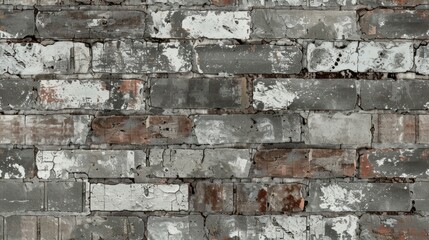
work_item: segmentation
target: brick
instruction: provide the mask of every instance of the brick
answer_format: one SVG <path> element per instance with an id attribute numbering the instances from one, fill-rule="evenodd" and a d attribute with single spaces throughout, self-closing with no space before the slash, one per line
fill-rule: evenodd
<path id="1" fill-rule="evenodd" d="M 309 239 L 341 239 L 358 240 L 359 224 L 359 218 L 353 215 L 349 215 L 334 217 L 326 217 L 319 215 L 310 215 L 309 218 L 309 226 L 310 230 L 309 235 Z"/>
<path id="2" fill-rule="evenodd" d="M 67 179 L 73 177 L 73 173 L 86 174 L 88 178 L 134 178 L 134 173 L 133 171 L 140 162 L 145 162 L 146 156 L 144 151 L 138 150 L 63 150 L 59 151 L 39 151 L 36 158 L 37 168 L 38 169 L 37 174 L 38 178 L 45 179 L 54 178 Z"/>
<path id="3" fill-rule="evenodd" d="M 429 155 L 429 149 L 422 149 L 374 149 L 365 151 L 360 157 L 360 177 L 363 178 L 394 177 L 417 178 L 428 178 L 429 174 L 429 162 L 427 162 L 427 158 Z"/>
<path id="4" fill-rule="evenodd" d="M 364 110 L 383 109 L 396 110 L 400 109 L 409 110 L 424 110 L 429 108 L 429 97 L 426 95 L 429 90 L 429 83 L 424 80 L 404 80 L 406 81 L 399 80 L 395 81 L 391 80 L 381 80 L 379 81 L 360 81 L 361 97 L 361 106 Z M 413 93 L 412 95 L 408 93 Z"/>
<path id="5" fill-rule="evenodd" d="M 254 7 L 267 7 L 286 6 L 307 6 L 307 0 L 266 0 L 262 1 L 258 0 L 239 0 L 239 5 L 242 6 L 249 8 Z"/>
<path id="6" fill-rule="evenodd" d="M 198 45 L 195 47 L 197 71 L 200 73 L 211 73 L 216 74 L 225 72 L 226 73 L 244 74 L 253 73 L 282 73 L 289 74 L 298 73 L 302 70 L 302 65 L 301 61 L 302 57 L 302 53 L 298 45 L 285 46 L 265 45 Z"/>
<path id="7" fill-rule="evenodd" d="M 416 118 L 418 118 L 418 126 L 417 130 L 418 132 L 417 143 L 429 143 L 429 115 L 420 115 Z"/>
<path id="8" fill-rule="evenodd" d="M 179 79 L 167 78 L 153 79 L 150 80 L 150 106 L 157 108 L 172 109 L 179 108 L 238 108 L 243 109 L 249 107 L 249 100 L 246 92 L 247 88 L 245 78 L 237 78 L 233 79 L 223 78 L 194 78 L 190 79 L 180 78 Z M 171 94 L 173 91 L 175 94 Z"/>
<path id="9" fill-rule="evenodd" d="M 429 210 L 429 197 L 428 182 L 416 182 L 410 185 L 410 190 L 412 193 L 413 206 L 417 212 L 428 212 Z"/>
<path id="10" fill-rule="evenodd" d="M 232 213 L 234 209 L 234 188 L 233 183 L 219 183 L 201 182 L 197 182 L 197 183 L 194 189 L 195 193 L 191 197 L 191 208 L 193 211 L 215 213 Z"/>
<path id="11" fill-rule="evenodd" d="M 411 70 L 413 66 L 414 50 L 412 42 L 360 42 L 358 50 L 358 72 L 365 72 L 369 71 L 380 72 L 389 72 L 393 73 L 400 72 L 405 72 Z"/>
<path id="12" fill-rule="evenodd" d="M 92 211 L 121 211 L 125 210 L 130 211 L 155 211 L 157 210 L 172 211 L 188 210 L 189 201 L 188 197 L 189 193 L 187 184 L 172 184 L 168 185 L 142 184 L 118 184 L 114 185 L 96 184 L 91 184 L 91 200 L 90 207 Z"/>
<path id="13" fill-rule="evenodd" d="M 80 39 L 117 38 L 121 38 L 125 35 L 129 38 L 143 38 L 145 22 L 145 14 L 140 11 L 117 11 L 113 10 L 105 11 L 92 9 L 83 11 L 81 10 L 45 11 L 43 10 L 38 12 L 36 16 L 36 26 L 38 33 L 41 38 L 58 39 Z"/>
<path id="14" fill-rule="evenodd" d="M 254 216 L 232 215 L 208 215 L 206 221 L 206 227 L 208 231 L 209 239 L 244 239 L 248 240 L 271 239 L 306 239 L 306 217 L 296 216 L 277 215 L 267 216 Z"/>
<path id="15" fill-rule="evenodd" d="M 92 123 L 92 141 L 95 143 L 130 144 L 161 144 L 179 142 L 183 142 L 185 138 L 189 136 L 192 128 L 192 123 L 190 119 L 184 116 L 106 116 L 104 117 L 96 117 Z"/>
<path id="16" fill-rule="evenodd" d="M 201 115 L 193 118 L 194 124 L 194 129 L 198 145 L 199 144 L 208 144 L 212 145 L 217 144 L 240 143 L 269 143 L 292 142 L 299 142 L 301 133 L 301 117 L 295 114 L 283 115 L 270 115 L 266 114 L 246 115 L 240 115 Z"/>
<path id="17" fill-rule="evenodd" d="M 347 177 L 353 177 L 355 173 L 357 156 L 356 151 L 349 149 L 271 149 L 267 150 L 260 150 L 256 152 L 254 160 L 255 162 L 251 172 L 251 177 L 271 177 L 294 178 L 324 178 Z"/>
<path id="18" fill-rule="evenodd" d="M 144 85 L 143 81 L 137 80 L 74 80 L 70 81 L 58 80 L 41 80 L 40 83 L 39 96 L 41 108 L 50 110 L 69 109 L 96 109 L 119 110 L 144 110 L 145 106 L 145 97 L 143 91 Z"/>
<path id="19" fill-rule="evenodd" d="M 123 41 L 111 41 L 103 43 L 95 43 L 92 48 L 92 68 L 94 72 L 115 73 L 151 73 L 149 72 L 160 73 L 188 72 L 191 70 L 192 54 L 191 44 L 182 42 L 157 43 L 125 40 Z"/>
<path id="20" fill-rule="evenodd" d="M 337 72 L 345 70 L 357 71 L 358 57 L 357 49 L 358 47 L 358 42 L 350 42 L 346 45 L 340 45 L 334 42 L 323 42 L 319 44 L 310 43 L 307 47 L 307 69 L 311 72 Z"/>
<path id="21" fill-rule="evenodd" d="M 161 217 L 151 216 L 148 218 L 147 229 L 147 234 L 148 240 L 169 239 L 179 239 L 186 240 L 201 239 L 205 239 L 204 222 L 204 218 L 200 215 L 189 215 L 185 216 L 167 216 Z"/>
<path id="22" fill-rule="evenodd" d="M 51 216 L 40 216 L 42 217 L 38 217 L 39 231 L 39 235 L 41 240 L 59 240 L 59 235 L 60 237 L 59 230 L 59 222 L 58 218 Z"/>
<path id="23" fill-rule="evenodd" d="M 411 239 L 415 240 L 420 239 L 425 239 L 429 237 L 428 224 L 429 220 L 428 217 L 424 217 L 415 215 L 376 215 L 364 214 L 360 219 L 360 226 L 361 230 L 360 235 L 360 239 Z"/>
<path id="24" fill-rule="evenodd" d="M 348 6 L 354 6 L 357 4 L 357 0 L 309 0 L 309 6 L 312 7 L 331 7 Z"/>
<path id="25" fill-rule="evenodd" d="M 38 85 L 33 81 L 19 80 L 1 80 L 0 85 L 0 110 L 26 110 L 30 109 L 35 106 L 36 98 L 36 92 L 32 89 L 37 89 Z"/>
<path id="26" fill-rule="evenodd" d="M 7 181 L 0 181 L 0 212 L 13 212 L 15 213 L 31 211 L 40 211 L 44 210 L 44 187 L 43 183 L 15 181 L 11 180 Z"/>
<path id="27" fill-rule="evenodd" d="M 380 114 L 374 117 L 375 132 L 374 137 L 374 142 L 379 143 L 391 144 L 412 143 L 416 143 L 416 115 L 384 114 Z"/>
<path id="28" fill-rule="evenodd" d="M 210 0 L 146 0 L 147 2 L 147 4 L 159 4 L 174 5 L 185 6 L 202 6 L 210 3 Z"/>
<path id="29" fill-rule="evenodd" d="M 252 19 L 253 31 L 251 35 L 252 38 L 276 39 L 281 38 L 295 38 L 318 39 L 325 39 L 329 40 L 334 39 L 345 39 L 354 40 L 359 39 L 357 20 L 357 16 L 355 11 L 330 11 L 329 13 L 325 11 L 299 10 L 273 9 L 253 9 L 251 17 Z"/>
<path id="30" fill-rule="evenodd" d="M 219 6 L 231 6 L 235 5 L 235 0 L 212 0 L 210 1 L 212 5 Z"/>
<path id="31" fill-rule="evenodd" d="M 306 144 L 311 144 L 315 145 L 320 144 L 341 144 L 345 146 L 369 146 L 371 143 L 371 115 L 367 114 L 363 114 L 353 113 L 349 115 L 345 115 L 341 113 L 330 114 L 322 113 L 310 113 L 308 117 L 308 135 L 306 141 L 305 139 Z"/>
<path id="32" fill-rule="evenodd" d="M 4 218 L 2 217 L 0 217 L 0 239 L 4 239 L 5 238 L 4 233 Z"/>
<path id="33" fill-rule="evenodd" d="M 388 7 L 401 6 L 416 6 L 420 5 L 429 4 L 429 1 L 427 0 L 405 0 L 407 1 L 399 0 L 359 0 L 359 3 L 363 5 L 372 6 L 370 7 L 384 6 Z"/>
<path id="34" fill-rule="evenodd" d="M 47 182 L 46 185 L 47 209 L 48 211 L 69 212 L 84 212 L 84 207 L 86 186 L 85 182 Z"/>
<path id="35" fill-rule="evenodd" d="M 89 48 L 83 43 L 66 42 L 57 42 L 51 45 L 46 45 L 46 46 L 36 43 L 28 43 L 24 44 L 18 43 L 0 43 L 0 74 L 8 73 L 13 74 L 29 75 L 36 74 L 49 74 L 56 73 L 60 74 L 85 73 L 87 72 L 90 64 L 90 57 Z"/>
<path id="36" fill-rule="evenodd" d="M 429 45 L 424 46 L 422 45 L 416 50 L 415 61 L 416 68 L 416 72 L 422 74 L 429 75 Z"/>
<path id="37" fill-rule="evenodd" d="M 253 98 L 253 105 L 256 109 L 267 110 L 275 110 L 288 109 L 295 110 L 299 109 L 304 110 L 350 110 L 354 109 L 357 101 L 357 93 L 355 81 L 350 79 L 341 79 L 337 80 L 331 79 L 281 79 L 277 78 L 273 79 L 262 78 L 254 81 Z"/>
<path id="38" fill-rule="evenodd" d="M 35 31 L 34 24 L 35 26 L 34 15 L 34 10 L 14 10 L 10 8 L 8 9 L 4 9 L 0 10 L 1 22 L 0 29 L 1 27 L 0 34 L 0 39 L 14 39 L 23 38 L 29 36 L 35 36 Z"/>
<path id="39" fill-rule="evenodd" d="M 365 12 L 359 21 L 363 33 L 368 38 L 388 38 L 393 39 L 393 38 L 416 39 L 429 39 L 429 34 L 427 26 L 429 25 L 429 10 L 405 10 L 383 9 L 377 9 Z"/>
<path id="40" fill-rule="evenodd" d="M 259 214 L 285 212 L 301 212 L 304 208 L 304 186 L 297 184 L 274 184 L 252 183 L 239 183 L 236 187 L 237 194 L 236 201 L 236 212 L 240 214 Z"/>
<path id="41" fill-rule="evenodd" d="M 306 207 L 306 212 L 359 212 L 372 211 L 385 212 L 410 211 L 411 207 L 411 197 L 409 185 L 404 183 L 371 183 L 349 182 L 318 183 L 314 182 L 310 184 L 309 191 L 308 204 Z"/>
<path id="42" fill-rule="evenodd" d="M 4 234 L 5 234 L 4 239 L 37 239 L 38 234 L 37 217 L 35 216 L 8 216 L 10 217 L 5 217 L 5 230 Z"/>
<path id="43" fill-rule="evenodd" d="M 137 217 L 107 216 L 64 216 L 58 218 L 61 239 L 92 239 L 90 238 L 99 239 L 129 239 L 131 240 L 144 239 L 144 224 L 143 220 Z"/>
<path id="44" fill-rule="evenodd" d="M 0 149 L 0 178 L 7 179 L 33 178 L 36 174 L 36 167 L 34 163 L 34 153 L 33 149 Z"/>
<path id="45" fill-rule="evenodd" d="M 215 149 L 206 149 L 202 150 L 188 149 L 150 149 L 149 161 L 150 167 L 148 173 L 156 177 L 169 178 L 232 178 L 244 178 L 248 177 L 251 164 L 252 164 L 250 152 L 246 149 L 234 149 L 219 148 Z"/>
<path id="46" fill-rule="evenodd" d="M 241 39 L 248 39 L 250 32 L 250 16 L 248 11 L 212 11 L 208 10 L 204 11 L 189 11 L 179 10 L 177 11 L 159 11 L 150 13 L 150 17 L 151 21 L 148 27 L 148 30 L 151 37 L 156 38 L 186 38 L 190 39 L 197 38 L 224 39 L 228 38 Z"/>

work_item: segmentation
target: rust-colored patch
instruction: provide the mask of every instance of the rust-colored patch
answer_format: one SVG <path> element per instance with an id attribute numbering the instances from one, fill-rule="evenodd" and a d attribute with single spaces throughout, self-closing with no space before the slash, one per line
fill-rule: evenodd
<path id="1" fill-rule="evenodd" d="M 39 96 L 42 102 L 48 103 L 55 102 L 63 102 L 63 99 L 59 99 L 54 89 L 55 88 L 49 87 L 41 87 L 39 91 Z"/>
<path id="2" fill-rule="evenodd" d="M 256 201 L 258 202 L 259 206 L 259 212 L 263 213 L 267 211 L 267 194 L 268 194 L 266 190 L 264 189 L 260 189 L 258 193 Z"/>
<path id="3" fill-rule="evenodd" d="M 311 154 L 312 158 L 323 158 L 338 157 L 342 156 L 344 154 L 345 150 L 339 149 L 313 149 Z"/>
<path id="4" fill-rule="evenodd" d="M 263 177 L 267 176 L 276 177 L 307 177 L 309 172 L 310 164 L 308 160 L 308 149 L 273 149 L 271 150 L 266 150 L 258 151 L 255 155 L 255 169 L 254 167 L 255 176 Z"/>
<path id="5" fill-rule="evenodd" d="M 375 177 L 373 166 L 370 162 L 368 158 L 369 158 L 369 154 L 371 154 L 371 152 L 370 151 L 366 151 L 360 158 L 360 177 L 365 178 L 370 178 Z"/>
<path id="6" fill-rule="evenodd" d="M 429 158 L 429 149 L 425 149 L 421 151 L 420 156 L 421 158 L 425 159 Z"/>
<path id="7" fill-rule="evenodd" d="M 379 225 L 377 228 L 376 227 L 373 231 L 377 234 L 384 236 L 393 236 L 393 229 L 383 224 Z"/>
<path id="8" fill-rule="evenodd" d="M 211 0 L 211 3 L 216 6 L 223 6 L 234 5 L 235 1 L 236 0 Z"/>
<path id="9" fill-rule="evenodd" d="M 121 80 L 119 85 L 117 87 L 117 91 L 121 93 L 125 94 L 129 93 L 131 96 L 135 96 L 139 94 L 141 81 L 137 80 Z"/>
<path id="10" fill-rule="evenodd" d="M 204 197 L 204 203 L 211 206 L 211 210 L 214 211 L 222 211 L 223 207 L 223 188 L 221 185 L 215 184 L 210 184 L 205 186 Z"/>
<path id="11" fill-rule="evenodd" d="M 268 189 L 269 195 L 269 211 L 276 212 L 293 212 L 302 211 L 304 208 L 304 200 L 301 194 L 301 185 L 297 184 L 278 184 L 270 186 Z"/>

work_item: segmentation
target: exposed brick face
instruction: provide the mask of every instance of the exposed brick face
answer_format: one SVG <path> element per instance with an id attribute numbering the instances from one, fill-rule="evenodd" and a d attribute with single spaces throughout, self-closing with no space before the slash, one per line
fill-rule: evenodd
<path id="1" fill-rule="evenodd" d="M 421 240 L 429 237 L 429 0 L 0 0 L 0 240 L 126 239 L 133 240 L 259 240 L 263 239 L 306 240 Z"/>

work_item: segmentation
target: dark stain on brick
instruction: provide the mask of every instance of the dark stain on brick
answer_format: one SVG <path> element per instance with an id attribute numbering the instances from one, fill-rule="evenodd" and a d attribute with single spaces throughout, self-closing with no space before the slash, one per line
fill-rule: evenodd
<path id="1" fill-rule="evenodd" d="M 264 213 L 267 211 L 267 191 L 264 189 L 260 189 L 257 196 L 257 199 L 256 199 L 259 205 L 259 212 Z"/>
<path id="2" fill-rule="evenodd" d="M 223 193 L 223 187 L 219 185 L 215 185 L 211 184 L 208 186 L 206 186 L 206 188 L 204 192 L 204 203 L 211 206 L 211 209 L 214 211 L 222 211 L 223 207 L 222 203 Z"/>

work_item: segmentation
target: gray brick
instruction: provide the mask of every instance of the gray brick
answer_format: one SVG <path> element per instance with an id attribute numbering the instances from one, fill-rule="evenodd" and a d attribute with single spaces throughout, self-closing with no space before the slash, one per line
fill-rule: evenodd
<path id="1" fill-rule="evenodd" d="M 295 110 L 299 109 L 306 110 L 350 110 L 354 109 L 357 101 L 357 92 L 354 80 L 348 79 L 325 79 L 321 80 L 317 79 L 268 79 L 267 78 L 254 80 L 253 102 L 254 108 L 265 110 L 271 110 L 290 109 Z"/>
<path id="2" fill-rule="evenodd" d="M 265 1 L 257 0 L 239 0 L 239 5 L 242 6 L 249 8 L 254 7 L 262 7 L 291 6 L 307 6 L 307 0 L 263 0 Z"/>
<path id="3" fill-rule="evenodd" d="M 51 216 L 40 216 L 38 219 L 40 240 L 59 240 L 59 235 L 60 237 L 59 230 L 59 222 L 58 218 Z"/>
<path id="4" fill-rule="evenodd" d="M 402 211 L 406 212 L 411 210 L 411 196 L 409 184 L 401 183 L 366 183 L 352 182 L 316 183 L 314 182 L 310 184 L 309 191 L 308 204 L 306 208 L 306 212 L 363 212 L 368 211 L 391 212 Z"/>
<path id="5" fill-rule="evenodd" d="M 96 184 L 91 184 L 90 207 L 92 211 L 120 211 L 124 210 L 131 211 L 155 211 L 157 210 L 172 211 L 188 210 L 189 206 L 189 192 L 187 184 L 139 184 L 118 184 L 114 185 Z"/>
<path id="6" fill-rule="evenodd" d="M 365 110 L 381 109 L 396 110 L 424 110 L 429 108 L 429 97 L 427 93 L 429 90 L 429 82 L 425 80 L 406 80 L 404 81 L 400 80 L 396 81 L 390 80 L 381 80 L 379 81 L 360 81 L 361 91 L 361 107 Z"/>
<path id="7" fill-rule="evenodd" d="M 416 6 L 420 5 L 429 4 L 429 0 L 412 0 L 402 1 L 382 0 L 359 0 L 359 4 L 360 4 L 372 7 L 385 6 L 385 7 L 404 6 Z"/>
<path id="8" fill-rule="evenodd" d="M 8 179 L 31 178 L 35 176 L 36 172 L 36 168 L 34 162 L 34 149 L 0 149 L 0 178 Z"/>
<path id="9" fill-rule="evenodd" d="M 312 215 L 308 217 L 310 231 L 309 234 L 309 240 L 337 239 L 358 240 L 359 224 L 359 218 L 353 215 L 349 215 L 334 217 L 326 217 L 319 215 Z"/>
<path id="10" fill-rule="evenodd" d="M 36 82 L 29 80 L 0 80 L 0 110 L 26 110 L 30 109 L 35 106 L 36 98 L 36 92 L 32 89 L 37 89 L 38 85 Z"/>
<path id="11" fill-rule="evenodd" d="M 162 73 L 187 72 L 191 70 L 192 54 L 191 44 L 184 42 L 157 43 L 137 41 L 125 40 L 123 41 L 111 41 L 103 43 L 98 43 L 94 44 L 92 49 L 93 53 L 92 66 L 94 72 L 121 73 L 148 73 L 146 72 Z"/>
<path id="12" fill-rule="evenodd" d="M 342 113 L 329 114 L 323 113 L 310 113 L 308 117 L 308 130 L 307 139 L 305 139 L 306 144 L 341 144 L 345 146 L 370 146 L 372 136 L 371 133 L 371 114 L 361 114 L 353 113 L 349 115 L 345 115 Z"/>
<path id="13" fill-rule="evenodd" d="M 417 182 L 410 185 L 410 189 L 412 193 L 412 199 L 414 204 L 413 205 L 417 211 L 422 212 L 420 211 L 428 212 L 429 210 L 429 182 Z"/>
<path id="14" fill-rule="evenodd" d="M 310 72 L 337 72 L 345 70 L 357 71 L 358 55 L 357 50 L 358 46 L 358 42 L 351 42 L 347 44 L 334 42 L 323 42 L 320 44 L 316 44 L 312 43 L 308 44 L 307 49 L 307 67 Z"/>
<path id="15" fill-rule="evenodd" d="M 57 42 L 51 45 L 47 45 L 45 46 L 38 43 L 28 43 L 24 44 L 18 43 L 0 43 L 0 74 L 8 73 L 13 74 L 29 75 L 36 74 L 47 74 L 56 73 L 60 74 L 75 73 L 87 73 L 90 63 L 90 57 L 89 48 L 83 43 L 77 43 L 67 42 Z"/>
<path id="16" fill-rule="evenodd" d="M 422 45 L 416 50 L 415 63 L 416 67 L 416 71 L 417 73 L 429 75 L 429 45 L 424 46 Z"/>
<path id="17" fill-rule="evenodd" d="M 134 174 L 133 170 L 138 166 L 140 162 L 145 162 L 146 156 L 144 151 L 136 150 L 63 150 L 59 151 L 39 151 L 37 154 L 37 174 L 40 179 L 56 178 L 67 179 L 73 177 L 73 173 L 85 174 L 90 178 L 134 178 Z"/>
<path id="18" fill-rule="evenodd" d="M 359 39 L 357 20 L 357 15 L 355 11 L 322 11 L 300 10 L 272 9 L 254 9 L 252 12 L 252 19 L 253 31 L 251 35 L 252 38 L 265 38 L 269 39 L 286 38 L 298 38 L 321 39 L 343 39 L 354 40 Z"/>
<path id="19" fill-rule="evenodd" d="M 389 114 L 379 114 L 373 116 L 374 132 L 374 136 L 373 143 L 380 143 L 386 145 L 390 147 L 393 145 L 411 143 L 416 143 L 417 130 L 416 125 L 417 123 L 415 115 Z"/>
<path id="20" fill-rule="evenodd" d="M 269 143 L 292 142 L 299 142 L 301 139 L 301 117 L 295 114 L 283 115 L 278 115 L 258 114 L 256 115 L 203 115 L 194 117 L 194 129 L 198 144 L 209 144 L 248 143 Z"/>
<path id="21" fill-rule="evenodd" d="M 380 72 L 405 72 L 411 70 L 413 66 L 414 50 L 412 42 L 360 42 L 358 50 L 359 59 L 358 64 L 358 72 L 365 72 L 369 71 Z"/>
<path id="22" fill-rule="evenodd" d="M 34 10 L 15 10 L 8 8 L 10 9 L 4 9 L 0 10 L 1 22 L 0 38 L 4 39 L 14 39 L 23 38 L 27 36 L 34 36 L 35 32 L 34 25 L 35 25 L 34 18 Z"/>
<path id="23" fill-rule="evenodd" d="M 309 6 L 312 7 L 332 7 L 349 6 L 354 6 L 357 4 L 357 0 L 309 0 Z"/>
<path id="24" fill-rule="evenodd" d="M 429 163 L 427 160 L 427 156 L 429 156 L 429 149 L 420 149 L 379 149 L 367 150 L 360 157 L 360 177 L 365 178 L 394 177 L 417 178 L 429 178 Z"/>
<path id="25" fill-rule="evenodd" d="M 71 109 L 95 109 L 118 110 L 144 110 L 145 106 L 144 85 L 143 81 L 137 80 L 73 80 L 69 81 L 61 80 L 40 80 L 40 88 L 38 92 L 39 102 L 40 108 L 48 110 Z"/>
<path id="26" fill-rule="evenodd" d="M 72 212 L 84 212 L 84 207 L 86 186 L 85 182 L 46 182 L 47 202 L 47 211 Z"/>
<path id="27" fill-rule="evenodd" d="M 150 22 L 148 25 L 148 31 L 151 37 L 156 38 L 199 38 L 222 39 L 230 38 L 241 39 L 248 39 L 250 32 L 250 16 L 248 11 L 212 11 L 208 10 L 202 11 L 189 11 L 180 10 L 176 11 L 159 11 L 150 13 Z"/>
<path id="28" fill-rule="evenodd" d="M 393 39 L 393 38 L 416 39 L 429 39 L 429 34 L 428 30 L 429 20 L 427 17 L 429 10 L 405 10 L 383 9 L 376 9 L 374 10 L 365 12 L 359 20 L 362 32 L 369 38 L 388 38 Z"/>
<path id="29" fill-rule="evenodd" d="M 249 107 L 249 100 L 246 91 L 246 78 L 241 78 L 230 79 L 226 78 L 197 78 L 189 79 L 181 78 L 177 79 L 169 78 L 164 78 L 156 79 L 154 78 L 150 80 L 150 103 L 151 107 L 166 108 L 239 108 L 243 109 Z"/>
<path id="30" fill-rule="evenodd" d="M 5 230 L 4 234 L 5 234 L 4 239 L 11 240 L 26 239 L 30 240 L 37 239 L 38 234 L 37 217 L 33 216 L 8 216 L 10 217 L 5 217 Z"/>
<path id="31" fill-rule="evenodd" d="M 36 16 L 36 25 L 40 38 L 59 39 L 86 39 L 90 38 L 94 39 L 99 38 L 122 38 L 126 36 L 126 38 L 143 38 L 145 22 L 145 14 L 140 11 L 119 11 L 111 10 L 107 11 L 97 10 L 65 10 L 61 11 L 39 11 Z"/>
<path id="32" fill-rule="evenodd" d="M 189 240 L 200 239 L 202 240 L 207 239 L 204 229 L 204 218 L 200 215 L 188 215 L 186 216 L 174 216 L 158 217 L 152 216 L 148 218 L 147 231 L 148 236 L 148 240 L 169 239 L 174 239 Z"/>
<path id="33" fill-rule="evenodd" d="M 107 216 L 93 216 L 87 217 L 75 216 L 65 216 L 59 218 L 61 239 L 127 239 L 131 240 L 144 239 L 144 223 L 142 219 L 135 217 Z"/>
<path id="34" fill-rule="evenodd" d="M 250 240 L 269 239 L 291 239 L 302 240 L 306 239 L 306 217 L 281 215 L 263 216 L 226 215 L 209 215 L 206 220 L 206 227 L 208 230 L 209 239 L 235 239 L 233 238 Z"/>
<path id="35" fill-rule="evenodd" d="M 233 177 L 238 178 L 244 178 L 248 177 L 251 164 L 251 155 L 248 149 L 231 149 L 222 148 L 218 149 L 206 149 L 202 150 L 186 149 L 150 149 L 149 162 L 150 166 L 147 172 L 155 177 L 172 178 L 180 177 L 181 178 L 229 178 Z"/>
<path id="36" fill-rule="evenodd" d="M 8 181 L 0 181 L 0 212 L 13 212 L 15 213 L 31 211 L 40 211 L 44 210 L 44 183 L 29 182 L 15 181 L 10 180 Z"/>
<path id="37" fill-rule="evenodd" d="M 196 5 L 197 6 L 201 6 L 210 4 L 210 0 L 147 0 L 145 1 L 149 4 L 163 4 L 177 6 L 177 5 L 182 6 L 192 6 Z M 142 0 L 138 0 L 140 1 Z"/>
<path id="38" fill-rule="evenodd" d="M 425 216 L 411 215 L 374 215 L 364 214 L 360 219 L 360 228 L 361 230 L 359 239 L 366 240 L 400 239 L 425 239 L 429 234 L 429 218 Z"/>
<path id="39" fill-rule="evenodd" d="M 5 230 L 4 223 L 4 217 L 0 216 L 0 239 L 5 239 L 5 232 L 4 228 Z"/>
<path id="40" fill-rule="evenodd" d="M 195 47 L 196 57 L 197 71 L 201 73 L 211 73 L 216 74 L 224 72 L 227 73 L 243 74 L 254 73 L 283 73 L 287 74 L 298 73 L 301 71 L 302 67 L 301 61 L 302 57 L 301 49 L 297 45 L 287 46 L 263 45 L 200 45 Z"/>

